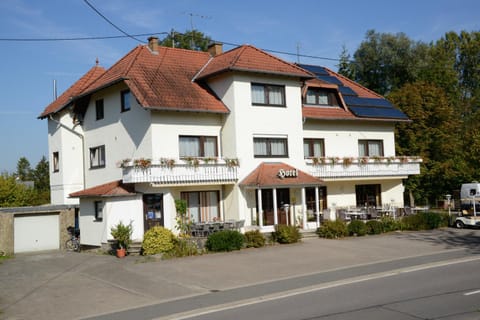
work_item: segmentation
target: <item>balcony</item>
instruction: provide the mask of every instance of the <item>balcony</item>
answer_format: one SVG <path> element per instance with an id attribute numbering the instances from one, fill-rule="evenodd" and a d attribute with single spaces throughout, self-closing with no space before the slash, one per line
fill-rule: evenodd
<path id="1" fill-rule="evenodd" d="M 349 157 L 341 158 L 332 157 L 328 158 L 324 158 L 306 159 L 309 169 L 309 173 L 317 177 L 324 179 L 341 179 L 364 178 L 387 177 L 396 177 L 414 175 L 420 174 L 420 164 L 423 160 L 418 157 L 379 157 L 373 158 L 365 157 L 357 158 Z"/>
<path id="2" fill-rule="evenodd" d="M 161 185 L 210 184 L 226 184 L 235 183 L 238 179 L 237 167 L 239 162 L 233 159 L 217 160 L 208 161 L 197 158 L 185 160 L 161 160 L 157 162 L 151 161 L 147 159 L 140 159 L 132 161 L 122 161 L 120 165 L 123 171 L 123 182 L 128 183 L 151 183 Z"/>

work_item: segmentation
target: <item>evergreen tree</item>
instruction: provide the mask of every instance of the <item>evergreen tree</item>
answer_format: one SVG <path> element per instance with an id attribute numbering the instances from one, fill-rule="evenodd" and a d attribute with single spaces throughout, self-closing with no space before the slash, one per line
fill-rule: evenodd
<path id="1" fill-rule="evenodd" d="M 32 180 L 32 170 L 30 164 L 30 162 L 24 157 L 22 157 L 18 160 L 17 165 L 17 170 L 16 174 L 18 178 L 22 181 L 28 181 Z"/>

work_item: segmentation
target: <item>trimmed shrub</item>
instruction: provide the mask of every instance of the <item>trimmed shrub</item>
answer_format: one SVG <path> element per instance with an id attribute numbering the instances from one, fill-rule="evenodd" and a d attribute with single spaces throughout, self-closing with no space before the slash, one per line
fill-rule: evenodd
<path id="1" fill-rule="evenodd" d="M 354 220 L 350 222 L 347 227 L 348 233 L 351 236 L 355 235 L 358 236 L 365 236 L 367 232 L 367 228 L 364 222 L 360 220 Z"/>
<path id="2" fill-rule="evenodd" d="M 406 230 L 410 230 L 414 231 L 421 230 L 429 230 L 448 226 L 449 219 L 448 214 L 441 214 L 433 212 L 420 212 L 414 215 L 407 216 L 402 219 L 402 223 L 405 229 Z"/>
<path id="3" fill-rule="evenodd" d="M 166 258 L 172 258 L 179 257 L 192 256 L 200 254 L 202 252 L 200 252 L 196 242 L 194 240 L 190 239 L 181 238 L 177 238 L 174 242 L 174 246 L 173 249 L 165 253 L 164 256 Z"/>
<path id="4" fill-rule="evenodd" d="M 275 230 L 272 234 L 272 240 L 281 244 L 287 244 L 299 242 L 301 239 L 301 234 L 298 228 L 299 227 L 294 226 L 280 225 L 275 225 Z"/>
<path id="5" fill-rule="evenodd" d="M 245 240 L 243 235 L 239 231 L 233 230 L 225 230 L 216 232 L 208 236 L 205 246 L 209 251 L 217 252 L 221 251 L 225 251 L 240 250 L 243 246 Z"/>
<path id="6" fill-rule="evenodd" d="M 333 221 L 327 220 L 318 228 L 316 232 L 320 238 L 321 237 L 331 239 L 340 238 L 344 237 L 348 235 L 348 230 L 346 225 L 344 221 L 338 220 Z"/>
<path id="7" fill-rule="evenodd" d="M 381 218 L 382 228 L 383 226 L 383 232 L 389 232 L 399 230 L 401 229 L 401 223 L 399 222 L 392 218 L 394 217 L 385 216 Z"/>
<path id="8" fill-rule="evenodd" d="M 244 233 L 245 241 L 245 245 L 248 249 L 250 247 L 259 248 L 265 246 L 266 239 L 265 238 L 262 233 L 258 230 L 252 230 L 254 231 L 249 231 Z"/>
<path id="9" fill-rule="evenodd" d="M 174 244 L 176 240 L 175 236 L 170 230 L 160 226 L 155 226 L 147 231 L 144 235 L 144 239 L 142 245 L 143 255 L 152 255 L 160 253 L 165 253 L 170 251 L 174 248 Z"/>
<path id="10" fill-rule="evenodd" d="M 366 222 L 366 230 L 367 234 L 372 235 L 381 234 L 383 231 L 383 226 L 381 222 L 376 220 L 370 220 Z"/>

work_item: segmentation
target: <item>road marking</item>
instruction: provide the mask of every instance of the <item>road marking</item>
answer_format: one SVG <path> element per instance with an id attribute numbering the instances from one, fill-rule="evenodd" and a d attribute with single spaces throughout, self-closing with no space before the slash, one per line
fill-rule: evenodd
<path id="1" fill-rule="evenodd" d="M 480 292 L 480 290 L 475 290 L 477 291 L 468 292 L 463 295 L 467 296 L 477 294 L 479 294 Z"/>
<path id="2" fill-rule="evenodd" d="M 218 305 L 211 306 L 155 318 L 152 320 L 180 320 L 189 319 L 194 317 L 213 313 L 247 306 L 280 299 L 336 287 L 346 285 L 392 276 L 439 267 L 480 260 L 480 257 L 467 257 L 467 258 L 452 260 L 441 261 L 419 265 L 382 272 L 324 283 L 270 294 Z M 480 290 L 469 293 L 471 294 L 480 293 Z"/>

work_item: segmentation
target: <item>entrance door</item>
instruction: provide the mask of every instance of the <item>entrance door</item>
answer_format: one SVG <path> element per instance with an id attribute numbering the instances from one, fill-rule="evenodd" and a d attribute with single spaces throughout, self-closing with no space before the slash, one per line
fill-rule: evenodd
<path id="1" fill-rule="evenodd" d="M 376 207 L 381 206 L 381 188 L 380 184 L 368 184 L 364 185 L 355 185 L 356 193 L 356 205 L 359 207 L 365 207 L 363 206 L 372 207 Z"/>
<path id="2" fill-rule="evenodd" d="M 144 231 L 148 231 L 151 228 L 155 226 L 164 226 L 163 201 L 163 194 L 143 194 L 144 218 Z"/>
<path id="3" fill-rule="evenodd" d="M 274 225 L 274 211 L 273 209 L 275 204 L 273 202 L 273 189 L 262 189 L 262 202 L 263 220 L 263 225 Z M 278 224 L 287 224 L 288 219 L 287 217 L 288 213 L 283 206 L 286 204 L 290 204 L 290 194 L 289 189 L 285 188 L 276 189 L 277 201 L 276 206 L 277 204 Z M 257 203 L 257 209 L 258 207 L 258 199 L 256 199 Z M 257 211 L 257 216 L 258 214 L 258 209 Z M 258 220 L 258 215 L 257 217 L 257 222 Z"/>

